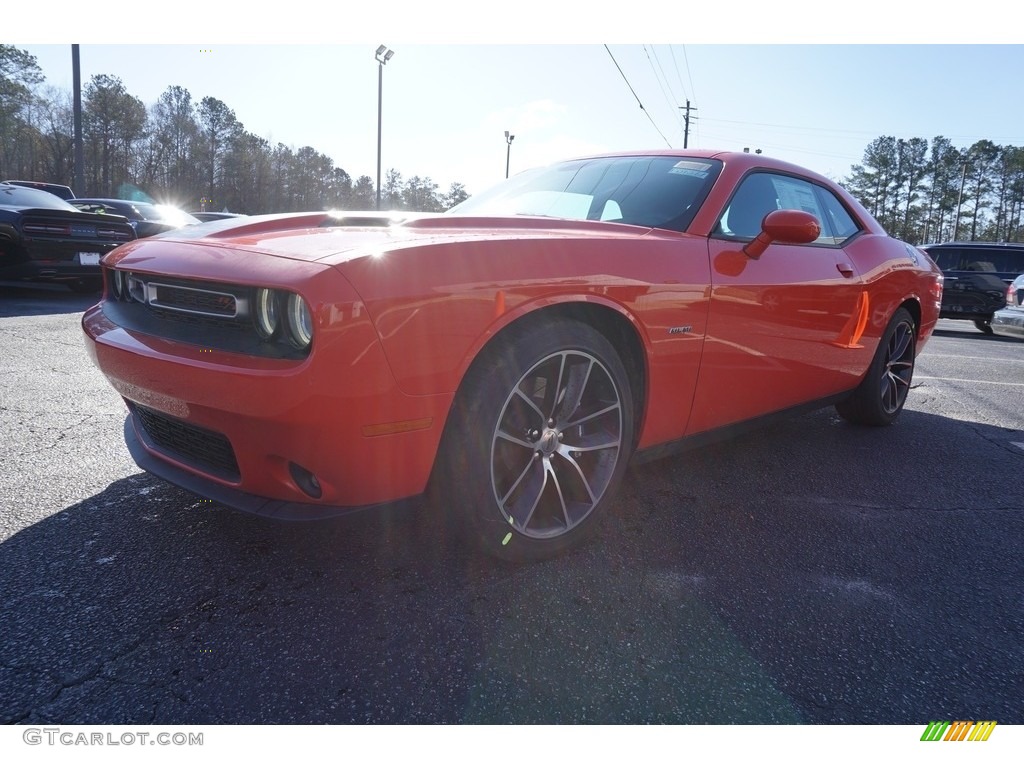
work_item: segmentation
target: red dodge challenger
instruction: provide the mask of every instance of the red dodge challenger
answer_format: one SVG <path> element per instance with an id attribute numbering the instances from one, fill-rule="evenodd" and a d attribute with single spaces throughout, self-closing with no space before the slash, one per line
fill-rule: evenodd
<path id="1" fill-rule="evenodd" d="M 609 507 L 628 463 L 701 443 L 770 416 L 833 404 L 849 422 L 886 426 L 899 415 L 909 391 L 915 360 L 938 321 L 942 274 L 922 250 L 892 238 L 847 192 L 821 175 L 755 154 L 672 150 L 575 159 L 519 175 L 443 214 L 395 216 L 332 212 L 263 216 L 209 223 L 125 244 L 102 259 L 106 292 L 82 319 L 89 352 L 129 408 L 124 438 L 137 464 L 154 474 L 230 508 L 276 517 L 310 519 L 426 497 L 438 500 L 429 514 L 453 516 L 459 530 L 491 554 L 518 561 L 552 556 L 586 537 Z"/>

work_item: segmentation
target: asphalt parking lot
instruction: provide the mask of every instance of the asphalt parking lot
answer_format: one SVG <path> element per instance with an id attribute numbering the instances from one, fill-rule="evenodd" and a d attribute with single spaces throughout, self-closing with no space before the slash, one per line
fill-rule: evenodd
<path id="1" fill-rule="evenodd" d="M 852 428 L 826 409 L 724 443 L 633 469 L 599 540 L 560 559 L 516 568 L 459 550 L 424 514 L 355 517 L 311 524 L 280 524 L 221 510 L 138 470 L 122 444 L 125 408 L 87 357 L 77 322 L 90 300 L 61 290 L 0 286 L 0 722 L 9 724 L 280 723 L 760 723 L 925 724 L 935 719 L 1024 721 L 1024 342 L 982 336 L 968 323 L 944 321 L 920 359 L 905 412 L 889 429 Z"/>

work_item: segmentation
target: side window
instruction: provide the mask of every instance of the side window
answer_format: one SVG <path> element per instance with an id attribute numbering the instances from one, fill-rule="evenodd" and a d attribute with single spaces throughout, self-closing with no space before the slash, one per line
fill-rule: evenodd
<path id="1" fill-rule="evenodd" d="M 836 245 L 842 240 L 835 232 L 834 223 L 828 214 L 825 202 L 825 195 L 832 195 L 828 191 L 805 180 L 792 177 L 779 176 L 776 181 L 776 186 L 779 190 L 780 207 L 789 210 L 799 210 L 812 214 L 817 220 L 821 228 L 821 234 L 813 243 L 823 245 Z"/>
<path id="2" fill-rule="evenodd" d="M 746 177 L 741 183 L 722 216 L 716 228 L 716 233 L 741 238 L 754 238 L 760 233 L 762 220 L 767 214 L 780 208 L 777 191 L 769 174 L 755 173 Z"/>
<path id="3" fill-rule="evenodd" d="M 831 191 L 803 179 L 779 174 L 753 173 L 743 180 L 716 227 L 716 234 L 741 238 L 754 238 L 760 233 L 763 219 L 770 212 L 781 209 L 804 211 L 813 215 L 821 225 L 821 234 L 814 244 L 823 245 L 839 245 L 859 231 L 858 225 Z"/>
<path id="4" fill-rule="evenodd" d="M 994 272 L 999 271 L 994 263 L 995 259 L 999 254 L 996 252 L 977 249 L 965 249 L 962 254 L 962 260 L 961 269 L 973 272 Z"/>
<path id="5" fill-rule="evenodd" d="M 831 191 L 821 187 L 815 187 L 821 201 L 824 217 L 822 221 L 822 237 L 818 241 L 823 241 L 826 236 L 827 229 L 831 231 L 830 244 L 840 245 L 861 231 L 860 227 L 840 201 Z"/>
<path id="6" fill-rule="evenodd" d="M 953 271 L 959 269 L 959 252 L 941 248 L 929 250 L 929 254 L 940 268 L 944 271 Z"/>
<path id="7" fill-rule="evenodd" d="M 966 263 L 963 268 L 970 271 L 979 271 L 1018 274 L 1024 273 L 1024 250 L 1009 248 L 991 248 L 989 249 L 965 249 L 964 256 Z"/>

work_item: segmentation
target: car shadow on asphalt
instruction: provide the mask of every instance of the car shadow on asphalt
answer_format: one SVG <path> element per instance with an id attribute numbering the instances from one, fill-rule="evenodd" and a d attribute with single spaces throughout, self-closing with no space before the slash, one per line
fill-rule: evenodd
<path id="1" fill-rule="evenodd" d="M 0 282 L 0 317 L 28 317 L 46 315 L 73 313 L 82 313 L 100 300 L 101 292 L 77 293 L 65 286 L 56 284 Z"/>
<path id="2" fill-rule="evenodd" d="M 891 430 L 853 429 L 826 410 L 760 430 L 739 439 L 633 469 L 595 541 L 552 561 L 518 566 L 490 560 L 458 545 L 427 511 L 294 524 L 260 519 L 222 510 L 143 472 L 19 531 L 1 544 L 0 723 L 915 723 L 942 713 L 1020 722 L 1019 667 L 1024 608 L 1019 599 L 1021 528 L 1016 491 L 991 467 L 1011 457 L 1004 430 L 908 410 Z M 974 457 L 946 482 L 945 460 Z M 982 480 L 995 485 L 982 503 L 975 488 Z"/>

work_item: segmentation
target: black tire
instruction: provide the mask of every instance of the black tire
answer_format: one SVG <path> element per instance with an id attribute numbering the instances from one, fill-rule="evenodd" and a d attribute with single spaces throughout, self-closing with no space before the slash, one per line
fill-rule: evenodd
<path id="1" fill-rule="evenodd" d="M 559 319 L 538 323 L 511 332 L 472 366 L 459 391 L 442 441 L 438 482 L 433 498 L 445 507 L 434 511 L 444 516 L 450 509 L 460 537 L 489 554 L 509 561 L 532 561 L 553 557 L 591 536 L 620 483 L 633 448 L 634 410 L 628 376 L 618 354 L 606 338 L 583 322 Z"/>
<path id="2" fill-rule="evenodd" d="M 991 319 L 986 320 L 974 320 L 973 323 L 978 330 L 984 334 L 990 336 L 994 335 L 994 332 L 991 326 Z"/>
<path id="3" fill-rule="evenodd" d="M 895 312 L 884 333 L 864 379 L 850 397 L 836 405 L 836 409 L 843 418 L 852 423 L 876 426 L 886 426 L 892 423 L 902 410 L 911 385 L 916 355 L 916 328 L 912 317 L 906 309 L 901 307 Z"/>

